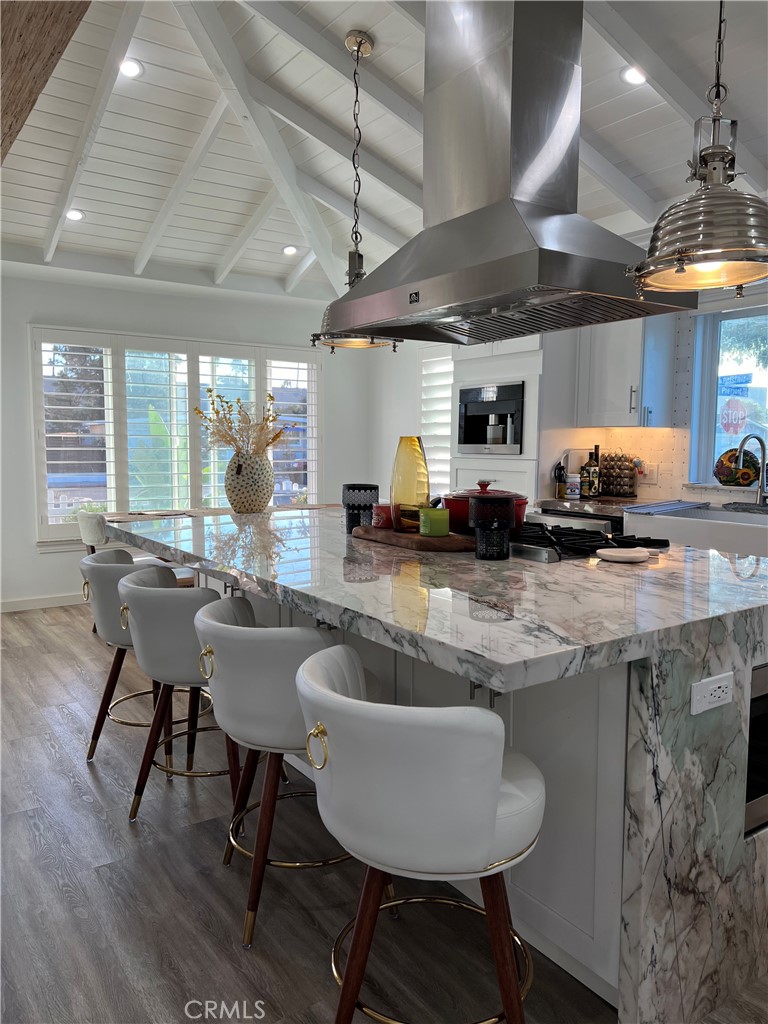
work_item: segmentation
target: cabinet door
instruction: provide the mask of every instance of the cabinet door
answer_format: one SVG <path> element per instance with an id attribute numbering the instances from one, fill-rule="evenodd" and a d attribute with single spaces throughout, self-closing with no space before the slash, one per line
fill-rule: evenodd
<path id="1" fill-rule="evenodd" d="M 577 413 L 577 426 L 637 426 L 640 422 L 640 413 L 643 343 L 643 320 L 631 320 L 581 329 L 579 341 L 579 367 Z"/>
<path id="2" fill-rule="evenodd" d="M 650 427 L 669 427 L 673 425 L 673 408 L 675 375 L 675 344 L 677 321 L 676 314 L 651 317 L 644 321 L 643 374 L 640 404 L 640 425 Z"/>

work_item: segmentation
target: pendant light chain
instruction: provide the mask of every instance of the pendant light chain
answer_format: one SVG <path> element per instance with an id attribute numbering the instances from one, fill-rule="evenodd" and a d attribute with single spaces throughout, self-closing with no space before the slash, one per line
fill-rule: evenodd
<path id="1" fill-rule="evenodd" d="M 359 252 L 359 247 L 362 241 L 362 234 L 359 227 L 359 197 L 361 189 L 361 179 L 359 171 L 359 152 L 362 139 L 362 133 L 359 122 L 360 104 L 359 65 L 360 63 L 362 39 L 352 52 L 355 63 L 353 75 L 354 91 L 353 117 L 354 125 L 353 135 L 354 143 L 352 158 L 352 164 L 354 172 L 353 197 L 353 224 L 351 234 L 351 238 L 355 252 Z"/>
<path id="2" fill-rule="evenodd" d="M 720 0 L 719 11 L 718 31 L 715 49 L 715 81 L 707 92 L 707 99 L 717 111 L 728 95 L 727 87 L 721 78 L 722 66 L 724 59 L 724 46 L 727 24 L 725 17 L 725 0 Z"/>

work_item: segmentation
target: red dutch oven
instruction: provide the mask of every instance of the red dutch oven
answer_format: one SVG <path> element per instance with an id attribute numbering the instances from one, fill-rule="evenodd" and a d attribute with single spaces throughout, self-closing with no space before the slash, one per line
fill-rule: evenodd
<path id="1" fill-rule="evenodd" d="M 452 532 L 467 533 L 473 532 L 468 522 L 470 498 L 482 494 L 512 497 L 515 499 L 515 530 L 521 529 L 524 522 L 528 500 L 526 496 L 517 493 L 504 490 L 490 489 L 491 480 L 478 480 L 478 489 L 470 488 L 452 493 L 443 497 L 443 506 L 449 511 L 450 519 L 450 528 Z"/>

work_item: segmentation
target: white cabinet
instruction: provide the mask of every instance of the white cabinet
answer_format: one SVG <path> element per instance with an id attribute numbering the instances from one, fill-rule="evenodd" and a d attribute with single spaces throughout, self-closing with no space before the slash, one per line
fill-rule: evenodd
<path id="1" fill-rule="evenodd" d="M 451 460 L 451 490 L 459 490 L 476 487 L 478 479 L 493 479 L 492 487 L 513 491 L 528 496 L 532 504 L 536 491 L 536 461 L 513 457 L 509 458 L 489 458 L 485 456 L 458 456 Z"/>
<path id="2" fill-rule="evenodd" d="M 507 355 L 514 355 L 525 352 L 538 351 L 541 347 L 541 333 L 533 335 L 473 345 L 457 345 L 454 349 L 454 361 L 459 361 L 487 357 Z"/>
<path id="3" fill-rule="evenodd" d="M 672 410 L 676 316 L 671 314 L 584 328 L 579 332 L 576 427 L 655 426 L 672 426 Z"/>

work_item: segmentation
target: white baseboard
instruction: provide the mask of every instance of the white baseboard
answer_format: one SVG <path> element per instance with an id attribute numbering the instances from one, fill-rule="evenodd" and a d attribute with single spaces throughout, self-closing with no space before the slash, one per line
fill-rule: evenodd
<path id="1" fill-rule="evenodd" d="M 51 607 L 59 607 L 83 603 L 82 593 L 75 593 L 23 599 L 0 601 L 0 612 L 4 613 L 37 609 Z"/>

